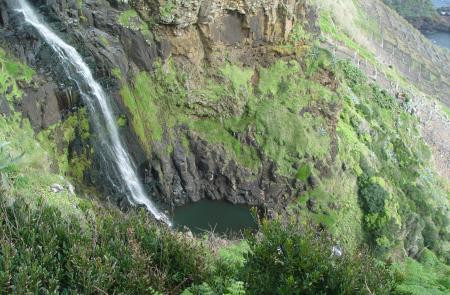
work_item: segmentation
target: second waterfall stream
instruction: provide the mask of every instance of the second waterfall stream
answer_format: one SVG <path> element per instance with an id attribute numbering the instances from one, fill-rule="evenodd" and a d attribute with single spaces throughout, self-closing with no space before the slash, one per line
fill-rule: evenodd
<path id="1" fill-rule="evenodd" d="M 41 20 L 28 3 L 24 0 L 18 0 L 18 11 L 22 13 L 27 23 L 35 28 L 40 35 L 45 41 L 57 54 L 62 64 L 69 79 L 73 80 L 77 85 L 84 102 L 87 106 L 93 123 L 106 157 L 105 161 L 109 162 L 120 178 L 128 200 L 133 204 L 145 205 L 148 210 L 156 219 L 165 221 L 170 227 L 171 223 L 165 214 L 161 212 L 149 198 L 146 194 L 136 172 L 136 168 L 131 157 L 127 151 L 121 140 L 115 118 L 114 117 L 108 96 L 99 83 L 95 80 L 91 71 L 76 49 L 66 43 L 59 37 Z"/>

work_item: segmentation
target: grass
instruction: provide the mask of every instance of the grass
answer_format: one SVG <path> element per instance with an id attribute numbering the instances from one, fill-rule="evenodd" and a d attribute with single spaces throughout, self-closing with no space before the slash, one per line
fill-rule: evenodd
<path id="1" fill-rule="evenodd" d="M 208 240 L 192 238 L 158 225 L 143 210 L 138 213 L 132 210 L 126 214 L 100 206 L 95 202 L 68 195 L 67 191 L 54 194 L 49 187 L 54 183 L 64 183 L 63 177 L 51 172 L 49 156 L 35 138 L 30 124 L 17 114 L 9 119 L 0 116 L 0 141 L 9 141 L 12 155 L 25 153 L 21 160 L 1 172 L 0 217 L 0 288 L 7 292 L 28 293 L 35 290 L 60 293 L 94 293 L 100 290 L 105 293 L 126 292 L 153 294 L 173 293 L 192 294 L 242 294 L 255 291 L 246 282 L 253 282 L 254 275 L 264 276 L 264 269 L 254 266 L 255 261 L 264 261 L 269 265 L 277 266 L 266 255 L 274 252 L 262 252 L 251 236 L 247 240 L 211 250 L 211 245 L 204 242 Z M 329 252 L 318 252 L 324 250 L 314 243 L 315 239 L 307 240 L 306 235 L 296 235 L 302 239 L 299 245 L 308 247 L 292 257 L 302 257 L 302 267 L 321 268 L 325 276 L 335 275 L 331 268 L 313 260 L 319 254 L 329 258 Z M 271 233 L 286 235 L 285 229 L 278 228 L 278 224 L 264 221 L 264 225 L 272 227 Z M 265 245 L 278 245 L 279 239 L 266 231 Z M 356 270 L 372 264 L 343 264 L 344 268 Z M 63 132 L 66 139 L 74 138 L 74 131 Z M 269 288 L 276 288 L 283 279 L 278 277 Z M 295 273 L 295 280 L 300 283 L 306 279 Z M 349 282 L 339 278 L 339 285 L 344 286 Z M 290 245 L 288 241 L 283 240 L 283 245 Z M 379 283 L 370 281 L 372 287 Z M 308 253 L 316 253 L 306 259 Z M 322 288 L 320 283 L 315 288 Z"/>
<path id="2" fill-rule="evenodd" d="M 440 103 L 440 106 L 443 112 L 447 117 L 450 121 L 450 108 L 445 105 L 442 103 Z"/>
<path id="3" fill-rule="evenodd" d="M 151 84 L 151 77 L 146 73 L 141 71 L 135 78 L 135 86 L 132 90 L 130 87 L 126 86 L 120 91 L 125 105 L 131 114 L 131 123 L 136 133 L 142 144 L 146 147 L 148 152 L 150 149 L 149 140 L 154 140 L 161 141 L 163 130 L 159 120 L 158 121 L 159 112 L 154 100 L 153 90 Z"/>
<path id="4" fill-rule="evenodd" d="M 408 257 L 403 264 L 398 264 L 393 266 L 397 276 L 401 277 L 404 281 L 396 287 L 397 291 L 414 295 L 441 295 L 448 294 L 450 291 L 450 267 L 438 260 L 434 253 L 426 249 L 422 254 L 418 262 Z"/>
<path id="5" fill-rule="evenodd" d="M 406 112 L 401 104 L 384 91 L 370 84 L 365 76 L 350 63 L 333 61 L 329 52 L 312 47 L 302 60 L 278 60 L 264 67 L 250 68 L 229 62 L 218 68 L 208 68 L 192 88 L 189 74 L 177 69 L 171 61 L 156 64 L 154 73 L 140 72 L 127 82 L 118 69 L 112 73 L 121 83 L 121 95 L 129 116 L 119 116 L 118 125 L 130 124 L 150 157 L 153 142 L 162 142 L 170 146 L 176 140 L 181 140 L 185 149 L 189 148 L 186 137 L 175 138 L 173 127 L 184 124 L 215 148 L 222 147 L 228 158 L 254 171 L 258 171 L 263 157 L 275 163 L 276 173 L 307 187 L 293 207 L 294 219 L 302 216 L 303 226 L 311 222 L 326 228 L 333 237 L 332 241 L 351 253 L 367 242 L 383 260 L 399 260 L 405 249 L 419 249 L 425 255 L 419 262 L 407 259 L 397 272 L 406 279 L 398 290 L 435 294 L 448 291 L 448 268 L 424 247 L 429 248 L 442 259 L 448 259 L 448 190 L 430 168 L 430 152 L 419 133 L 417 120 Z M 115 292 L 156 293 L 156 289 L 168 293 L 201 294 L 234 292 L 240 295 L 251 283 L 254 287 L 281 288 L 288 294 L 310 279 L 315 287 L 333 287 L 338 284 L 323 285 L 321 279 L 340 274 L 333 271 L 335 266 L 327 243 L 322 252 L 298 250 L 312 245 L 300 235 L 276 224 L 266 223 L 264 236 L 250 236 L 246 242 L 219 249 L 218 256 L 206 250 L 200 242 L 157 226 L 143 213 L 126 215 L 95 207 L 95 203 L 70 196 L 67 191 L 55 194 L 49 187 L 55 183 L 67 184 L 60 174 L 82 181 L 84 171 L 90 166 L 88 145 L 69 160 L 67 145 L 76 138 L 89 141 L 89 125 L 83 110 L 35 137 L 29 123 L 16 114 L 9 118 L 0 117 L 0 142 L 9 141 L 8 152 L 11 158 L 23 155 L 18 162 L 1 171 L 1 196 L 8 206 L 2 204 L 4 221 L 16 212 L 24 212 L 20 231 L 4 230 L 0 239 L 2 265 L 9 265 L 8 272 L 0 272 L 0 285 L 3 290 L 49 290 L 53 292 Z M 32 72 L 2 55 L 2 85 L 17 85 L 13 99 L 20 99 L 18 80 L 31 81 Z M 347 33 L 335 28 L 330 15 L 321 16 L 321 29 L 355 49 L 360 47 Z M 127 27 L 138 14 L 134 12 L 126 12 L 118 19 Z M 305 40 L 303 32 L 296 28 L 291 38 Z M 333 140 L 337 141 L 335 160 L 331 159 Z M 345 276 L 346 280 L 364 272 L 360 270 Z M 315 210 L 308 210 L 309 200 L 315 200 Z M 315 176 L 315 185 L 307 184 L 309 176 Z M 361 46 L 359 53 L 370 57 Z M 302 266 L 309 270 L 298 273 Z M 9 227 L 2 221 L 2 230 Z M 304 273 L 313 275 L 304 280 Z M 344 259 L 360 257 L 348 255 Z M 374 260 L 371 266 L 379 266 Z"/>
<path id="6" fill-rule="evenodd" d="M 17 102 L 23 94 L 17 83 L 20 82 L 30 83 L 34 74 L 35 74 L 34 70 L 10 57 L 4 50 L 0 48 L 0 93 L 4 96 L 9 103 Z"/>
<path id="7" fill-rule="evenodd" d="M 152 140 L 172 143 L 175 139 L 171 131 L 174 126 L 183 124 L 213 146 L 222 146 L 228 159 L 233 158 L 241 165 L 257 173 L 263 159 L 274 161 L 277 174 L 305 183 L 311 174 L 317 178 L 317 187 L 311 188 L 301 197 L 300 210 L 305 219 L 324 226 L 345 246 L 355 250 L 360 243 L 369 242 L 383 259 L 397 259 L 405 245 L 423 248 L 418 239 L 405 240 L 403 230 L 412 224 L 409 220 L 416 217 L 427 221 L 427 229 L 419 230 L 421 236 L 435 236 L 436 232 L 446 232 L 444 208 L 448 192 L 430 170 L 430 153 L 419 132 L 417 120 L 405 110 L 404 105 L 386 92 L 372 84 L 363 73 L 349 62 L 335 60 L 329 52 L 312 46 L 301 62 L 291 59 L 279 59 L 266 67 L 248 68 L 235 63 L 226 62 L 218 69 L 207 68 L 194 83 L 188 83 L 189 74 L 178 71 L 170 61 L 165 65 L 158 64 L 155 74 L 140 73 L 132 83 L 123 87 L 125 104 L 132 115 L 130 121 L 136 133 L 150 145 Z M 364 212 L 362 201 L 372 198 L 361 193 L 375 194 L 377 190 L 363 191 L 361 179 L 380 179 L 388 194 L 379 212 Z M 433 246 L 433 251 L 446 258 L 447 241 L 444 233 Z M 317 200 L 318 212 L 309 212 L 305 203 L 310 197 Z M 330 27 L 330 34 L 343 34 Z M 185 137 L 182 144 L 188 149 Z M 424 202 L 419 195 L 430 201 Z M 154 120 L 148 125 L 145 120 Z"/>
<path id="8" fill-rule="evenodd" d="M 384 189 L 390 193 L 381 215 L 376 216 L 372 215 L 366 218 L 366 232 L 371 232 L 374 236 L 377 244 L 386 251 L 393 253 L 402 246 L 398 236 L 401 231 L 401 226 L 414 214 L 419 214 L 423 220 L 428 220 L 434 214 L 441 215 L 441 210 L 446 202 L 445 189 L 442 185 L 437 184 L 436 176 L 429 175 L 430 159 L 430 153 L 419 132 L 417 119 L 404 110 L 402 105 L 387 93 L 372 85 L 368 84 L 366 79 L 362 79 L 356 68 L 352 69 L 350 64 L 341 64 L 344 69 L 344 75 L 348 85 L 345 103 L 337 131 L 340 139 L 344 145 L 350 148 L 340 151 L 340 158 L 360 177 L 368 177 L 377 176 Z M 435 251 L 446 258 L 446 243 L 445 238 L 433 246 Z M 446 232 L 445 226 L 440 219 L 434 218 L 432 228 L 436 227 Z M 362 132 L 361 127 L 363 123 L 368 131 Z M 430 204 L 419 200 L 433 200 Z M 414 183 L 418 184 L 416 188 L 410 186 Z M 424 237 L 429 233 L 422 231 Z M 367 133 L 371 134 L 368 140 Z M 357 100 L 352 99 L 356 95 Z"/>
<path id="9" fill-rule="evenodd" d="M 241 91 L 242 92 L 249 93 L 250 91 L 250 80 L 254 74 L 253 70 L 249 68 L 242 68 L 236 65 L 230 63 L 226 63 L 221 69 L 220 67 L 220 72 L 223 76 L 225 78 L 231 83 L 232 88 L 235 95 L 239 95 Z"/>
<path id="10" fill-rule="evenodd" d="M 320 14 L 319 23 L 320 28 L 323 33 L 328 34 L 335 40 L 343 43 L 347 47 L 357 52 L 359 55 L 373 64 L 378 64 L 375 55 L 370 51 L 364 47 L 358 42 L 353 39 L 344 31 L 340 27 L 335 25 L 332 19 L 331 13 L 325 11 Z"/>
<path id="11" fill-rule="evenodd" d="M 204 120 L 198 120 L 194 125 L 194 129 L 210 137 L 213 131 L 215 135 L 212 141 L 225 144 L 225 148 L 230 150 L 240 159 L 240 163 L 247 165 L 258 160 L 255 156 L 254 147 L 245 147 L 245 144 L 236 140 L 229 134 L 241 134 L 249 130 L 253 130 L 251 135 L 264 154 L 276 163 L 280 174 L 293 176 L 297 172 L 293 167 L 306 154 L 323 158 L 327 154 L 330 143 L 330 138 L 325 129 L 326 123 L 322 117 L 314 117 L 307 113 L 300 117 L 298 113 L 312 101 L 323 99 L 333 100 L 330 92 L 319 84 L 304 80 L 301 76 L 302 71 L 299 64 L 294 61 L 288 63 L 279 60 L 268 68 L 259 68 L 259 82 L 255 89 L 249 84 L 249 80 L 254 74 L 253 70 L 239 68 L 235 66 L 226 65 L 221 71 L 229 82 L 224 85 L 210 82 L 208 89 L 214 89 L 216 94 L 224 94 L 222 97 L 213 98 L 215 102 L 227 100 L 226 94 L 241 89 L 239 98 L 234 100 L 246 110 L 243 115 L 235 115 L 228 118 L 220 118 L 220 123 L 214 119 Z M 246 150 L 253 151 L 241 153 Z"/>
<path id="12" fill-rule="evenodd" d="M 51 189 L 51 185 L 57 183 L 66 186 L 67 181 L 57 174 L 52 171 L 51 166 L 52 162 L 50 154 L 35 140 L 34 133 L 28 120 L 21 118 L 20 114 L 15 113 L 13 117 L 7 118 L 0 116 L 0 141 L 5 141 L 11 143 L 8 147 L 12 157 L 23 154 L 19 161 L 11 167 L 7 168 L 2 176 L 3 180 L 2 187 L 4 191 L 1 193 L 7 198 L 13 198 L 13 196 L 20 196 L 29 203 L 33 203 L 36 199 L 41 198 L 43 202 L 60 209 L 67 214 L 78 214 L 77 210 L 74 210 L 73 205 L 78 203 L 78 200 L 71 199 L 67 190 L 60 193 L 54 193 Z"/>
<path id="13" fill-rule="evenodd" d="M 303 165 L 298 169 L 296 177 L 300 180 L 304 182 L 306 182 L 308 178 L 311 174 L 311 167 L 310 169 L 309 165 L 305 164 L 306 165 Z"/>

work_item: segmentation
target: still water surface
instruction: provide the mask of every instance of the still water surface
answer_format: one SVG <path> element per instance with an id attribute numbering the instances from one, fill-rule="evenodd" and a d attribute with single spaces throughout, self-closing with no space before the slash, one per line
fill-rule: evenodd
<path id="1" fill-rule="evenodd" d="M 441 32 L 436 32 L 429 34 L 425 34 L 434 44 L 450 49 L 450 35 L 449 33 Z M 436 8 L 441 7 L 446 7 L 450 6 L 450 0 L 432 0 L 433 3 Z"/>
<path id="2" fill-rule="evenodd" d="M 185 226 L 189 228 L 194 234 L 199 234 L 205 231 L 214 230 L 215 233 L 222 234 L 236 234 L 246 229 L 255 229 L 256 225 L 255 221 L 248 206 L 240 205 L 236 205 L 223 201 L 200 200 L 201 201 L 181 207 L 175 209 L 173 218 L 172 219 L 174 226 L 181 229 Z"/>
<path id="3" fill-rule="evenodd" d="M 450 0 L 432 0 L 433 3 L 435 7 L 441 7 L 450 6 Z"/>
<path id="4" fill-rule="evenodd" d="M 435 32 L 433 33 L 429 33 L 424 35 L 431 40 L 434 44 L 450 49 L 450 35 L 449 33 L 441 32 Z"/>

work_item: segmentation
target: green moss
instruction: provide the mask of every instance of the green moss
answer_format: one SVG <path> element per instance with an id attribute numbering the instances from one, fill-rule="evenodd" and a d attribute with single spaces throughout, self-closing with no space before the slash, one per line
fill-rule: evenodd
<path id="1" fill-rule="evenodd" d="M 130 114 L 130 119 L 133 129 L 148 153 L 151 151 L 151 141 L 161 141 L 163 136 L 163 130 L 168 127 L 172 127 L 176 119 L 177 114 L 175 109 L 184 99 L 186 95 L 186 91 L 182 83 L 182 79 L 169 62 L 166 69 L 160 64 L 155 65 L 156 69 L 154 73 L 141 72 L 136 75 L 131 86 L 122 80 L 123 86 L 120 92 L 124 103 Z"/>
<path id="2" fill-rule="evenodd" d="M 236 65 L 228 63 L 220 69 L 221 74 L 227 79 L 231 82 L 232 88 L 235 95 L 237 95 L 241 92 L 248 93 L 250 92 L 250 80 L 254 73 L 253 69 L 247 68 L 242 68 Z"/>
<path id="3" fill-rule="evenodd" d="M 22 92 L 17 84 L 20 80 L 26 83 L 30 83 L 35 72 L 27 66 L 17 61 L 11 57 L 6 54 L 4 50 L 0 48 L 0 94 L 4 96 L 9 103 L 12 103 L 18 101 L 22 95 Z"/>
<path id="4" fill-rule="evenodd" d="M 105 47 L 109 47 L 110 45 L 110 43 L 108 39 L 103 35 L 101 35 L 99 40 L 100 40 L 103 46 Z"/>
<path id="5" fill-rule="evenodd" d="M 306 154 L 320 158 L 327 156 L 330 144 L 326 120 L 320 116 L 312 116 L 308 113 L 301 116 L 297 115 L 309 102 L 323 100 L 330 103 L 336 100 L 331 91 L 322 85 L 302 78 L 300 65 L 293 61 L 288 63 L 280 61 L 267 68 L 259 68 L 260 80 L 257 87 L 260 93 L 256 95 L 250 81 L 254 74 L 254 70 L 227 63 L 217 71 L 222 82 L 211 77 L 201 81 L 205 87 L 192 90 L 192 93 L 213 104 L 224 105 L 232 104 L 236 113 L 241 113 L 243 109 L 248 109 L 243 115 L 212 113 L 210 118 L 197 118 L 187 115 L 192 107 L 186 108 L 186 97 L 188 92 L 184 85 L 182 73 L 177 72 L 170 61 L 166 66 L 157 65 L 155 74 L 140 73 L 134 78 L 133 87 L 124 84 L 121 93 L 125 104 L 131 115 L 130 121 L 136 133 L 147 150 L 151 150 L 151 141 L 162 141 L 163 131 L 166 127 L 170 134 L 170 126 L 182 123 L 186 123 L 212 143 L 223 145 L 225 149 L 243 165 L 251 169 L 257 169 L 259 160 L 255 148 L 244 143 L 236 138 L 236 134 L 241 134 L 247 130 L 254 130 L 253 138 L 261 148 L 265 155 L 277 163 L 281 174 L 293 176 L 298 172 L 292 167 Z M 279 99 L 272 99 L 275 94 Z M 193 108 L 194 115 L 198 110 Z"/>
<path id="6" fill-rule="evenodd" d="M 319 187 L 306 193 L 307 197 L 317 199 L 319 210 L 315 213 L 308 212 L 304 198 L 300 205 L 307 220 L 324 225 L 345 246 L 354 249 L 369 236 L 374 246 L 388 256 L 386 249 L 394 253 L 402 248 L 400 229 L 411 214 L 421 214 L 422 218 L 434 218 L 428 227 L 432 235 L 440 230 L 445 232 L 444 219 L 439 210 L 443 206 L 446 194 L 444 189 L 426 172 L 429 166 L 430 154 L 418 131 L 416 119 L 405 111 L 399 103 L 385 91 L 370 84 L 366 76 L 349 62 L 335 61 L 328 51 L 312 47 L 304 62 L 278 60 L 271 65 L 253 70 L 229 62 L 217 69 L 205 68 L 204 75 L 189 77 L 194 83 L 186 84 L 187 74 L 177 70 L 169 60 L 166 65 L 157 64 L 155 74 L 139 73 L 129 85 L 123 81 L 122 96 L 131 115 L 130 124 L 150 151 L 152 141 L 169 142 L 166 149 L 171 152 L 170 142 L 174 142 L 173 126 L 184 124 L 210 144 L 222 146 L 229 159 L 235 159 L 239 164 L 256 172 L 260 167 L 262 157 L 276 163 L 277 174 L 305 181 L 311 173 L 320 177 Z M 365 176 L 384 182 L 383 188 L 389 193 L 377 212 L 363 212 L 364 204 L 358 197 L 359 183 L 356 178 Z M 429 189 L 433 205 L 417 202 L 419 193 L 407 186 L 412 183 L 421 183 L 421 187 Z M 331 172 L 324 176 L 318 161 L 325 164 Z M 440 241 L 436 247 L 438 253 L 443 253 L 443 245 Z M 180 138 L 187 150 L 190 144 L 186 138 Z M 328 83 L 319 84 L 334 78 L 334 88 Z M 336 154 L 334 160 L 329 159 L 333 150 Z"/>
<path id="7" fill-rule="evenodd" d="M 330 144 L 330 137 L 326 129 L 326 123 L 323 117 L 311 116 L 308 112 L 299 117 L 299 112 L 312 101 L 319 100 L 334 101 L 332 92 L 319 84 L 302 78 L 300 65 L 294 61 L 288 63 L 283 61 L 277 61 L 270 68 L 259 68 L 259 79 L 257 95 L 248 82 L 254 72 L 250 70 L 240 69 L 236 66 L 228 65 L 221 69 L 221 73 L 226 77 L 230 77 L 224 85 L 208 79 L 208 88 L 210 92 L 203 92 L 204 96 L 214 90 L 215 101 L 230 99 L 227 94 L 239 88 L 248 93 L 245 100 L 239 100 L 247 110 L 243 115 L 229 118 L 221 118 L 221 123 L 210 120 L 204 122 L 200 121 L 195 124 L 198 131 L 210 137 L 214 129 L 214 142 L 220 142 L 240 159 L 242 163 L 249 164 L 257 159 L 253 156 L 241 152 L 246 144 L 240 142 L 230 134 L 240 134 L 252 129 L 252 136 L 265 155 L 277 163 L 280 174 L 294 176 L 297 172 L 293 167 L 301 158 L 307 154 L 322 158 L 327 155 Z M 254 147 L 247 147 L 249 151 Z"/>
<path id="8" fill-rule="evenodd" d="M 147 24 L 143 21 L 141 19 L 138 14 L 134 9 L 129 9 L 131 10 L 122 11 L 118 17 L 118 23 L 123 26 L 130 29 L 134 30 L 138 30 L 142 32 L 143 34 L 147 34 L 149 33 L 149 29 Z"/>
<path id="9" fill-rule="evenodd" d="M 310 169 L 309 165 L 302 165 L 298 170 L 296 175 L 297 179 L 302 180 L 304 182 L 306 182 L 308 178 L 311 174 L 311 167 Z"/>
<path id="10" fill-rule="evenodd" d="M 298 63 L 293 60 L 288 63 L 282 60 L 278 60 L 269 68 L 259 68 L 259 78 L 258 89 L 262 94 L 271 95 L 276 95 L 280 92 L 281 93 L 286 92 L 286 86 L 289 80 L 293 79 L 301 73 L 301 69 Z"/>
<path id="11" fill-rule="evenodd" d="M 223 125 L 216 121 L 212 120 L 198 120 L 193 122 L 192 126 L 194 130 L 201 133 L 210 143 L 223 145 L 224 148 L 231 153 L 231 156 L 236 158 L 238 162 L 247 167 L 254 170 L 257 170 L 259 166 L 259 159 L 255 150 L 255 149 L 244 144 L 231 135 L 229 131 L 225 129 Z"/>
<path id="12" fill-rule="evenodd" d="M 307 113 L 301 117 L 297 114 L 290 111 L 278 101 L 266 101 L 257 106 L 254 116 L 254 126 L 256 135 L 256 139 L 266 155 L 278 164 L 280 174 L 290 176 L 294 175 L 297 172 L 291 167 L 307 154 L 311 155 L 320 159 L 325 157 L 329 152 L 330 142 L 330 138 L 326 131 L 326 123 L 324 119 L 320 117 L 315 117 Z"/>
<path id="13" fill-rule="evenodd" d="M 138 106 L 144 104 L 144 98 L 140 97 L 138 98 L 134 97 L 140 94 L 137 92 L 133 93 L 128 86 L 124 86 L 120 92 L 124 103 L 128 110 L 131 114 L 131 123 L 136 134 L 145 148 L 149 151 L 148 140 L 151 136 L 155 139 L 160 139 L 161 137 L 162 131 L 161 127 L 157 121 L 155 117 L 157 113 L 155 108 L 153 102 L 149 102 L 146 106 L 150 109 L 140 109 Z M 145 110 L 145 115 L 149 116 L 146 118 L 142 118 L 142 113 L 140 112 Z M 146 129 L 150 129 L 148 134 L 146 134 Z"/>
<path id="14" fill-rule="evenodd" d="M 124 26 L 130 26 L 131 23 L 133 18 L 137 18 L 138 16 L 137 12 L 135 10 L 132 9 L 128 10 L 121 12 L 118 18 L 119 25 L 120 24 Z"/>
<path id="15" fill-rule="evenodd" d="M 165 0 L 163 6 L 162 4 L 159 8 L 160 16 L 163 20 L 169 20 L 171 17 L 173 12 L 176 7 L 174 0 Z"/>
<path id="16" fill-rule="evenodd" d="M 51 168 L 55 172 L 71 178 L 80 184 L 84 182 L 84 173 L 90 168 L 93 151 L 89 148 L 88 143 L 90 135 L 90 129 L 88 117 L 86 109 L 82 108 L 77 112 L 73 114 L 61 122 L 47 129 L 42 131 L 37 135 L 37 139 L 42 146 L 50 155 Z M 77 137 L 85 143 L 78 154 L 74 153 L 69 156 L 69 146 Z"/>
<path id="17" fill-rule="evenodd" d="M 348 63 L 339 63 L 343 88 L 341 92 L 346 97 L 337 130 L 339 145 L 346 147 L 339 150 L 339 159 L 357 175 L 365 181 L 358 181 L 358 189 L 360 196 L 365 197 L 359 202 L 365 213 L 364 218 L 365 230 L 379 255 L 386 257 L 397 251 L 401 251 L 404 241 L 400 239 L 401 228 L 411 216 L 420 216 L 421 220 L 428 220 L 434 215 L 440 215 L 438 207 L 429 203 L 418 201 L 420 199 L 432 200 L 435 205 L 445 206 L 446 193 L 442 185 L 432 186 L 437 179 L 427 173 L 430 166 L 430 153 L 419 132 L 417 119 L 403 109 L 403 105 L 386 92 L 368 83 L 367 78 L 357 69 Z M 435 251 L 445 257 L 445 238 L 433 246 Z M 449 232 L 442 225 L 440 218 L 430 223 L 428 228 L 437 231 L 438 226 L 443 232 Z M 422 181 L 431 193 L 410 185 Z M 376 184 L 370 181 L 377 179 Z M 373 184 L 367 186 L 368 181 Z M 379 204 L 376 200 L 383 200 Z M 428 175 L 422 178 L 421 174 Z M 423 234 L 428 235 L 424 229 Z"/>
<path id="18" fill-rule="evenodd" d="M 125 127 L 127 124 L 127 119 L 125 115 L 120 115 L 118 119 L 117 120 L 117 125 L 121 128 Z"/>

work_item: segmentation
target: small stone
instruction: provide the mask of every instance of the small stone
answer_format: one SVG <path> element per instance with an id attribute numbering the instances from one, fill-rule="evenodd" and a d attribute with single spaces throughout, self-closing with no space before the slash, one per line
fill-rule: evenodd
<path id="1" fill-rule="evenodd" d="M 308 210 L 314 213 L 317 213 L 316 207 L 317 205 L 317 201 L 313 198 L 309 198 L 306 205 L 307 205 Z"/>
<path id="2" fill-rule="evenodd" d="M 340 246 L 333 246 L 332 249 L 332 255 L 334 256 L 341 257 L 343 253 L 343 252 Z"/>
<path id="3" fill-rule="evenodd" d="M 185 227 L 184 225 L 183 230 L 186 236 L 187 237 L 191 239 L 195 238 L 194 237 L 192 232 L 186 225 Z"/>
<path id="4" fill-rule="evenodd" d="M 69 195 L 75 195 L 75 190 L 74 186 L 70 183 L 67 183 L 67 189 L 69 193 Z"/>
<path id="5" fill-rule="evenodd" d="M 315 188 L 318 186 L 318 181 L 316 177 L 312 175 L 308 176 L 307 180 L 309 185 L 314 189 Z"/>
<path id="6" fill-rule="evenodd" d="M 63 191 L 64 191 L 64 189 L 62 185 L 55 183 L 50 186 L 52 187 L 50 187 L 53 193 L 59 193 Z"/>

